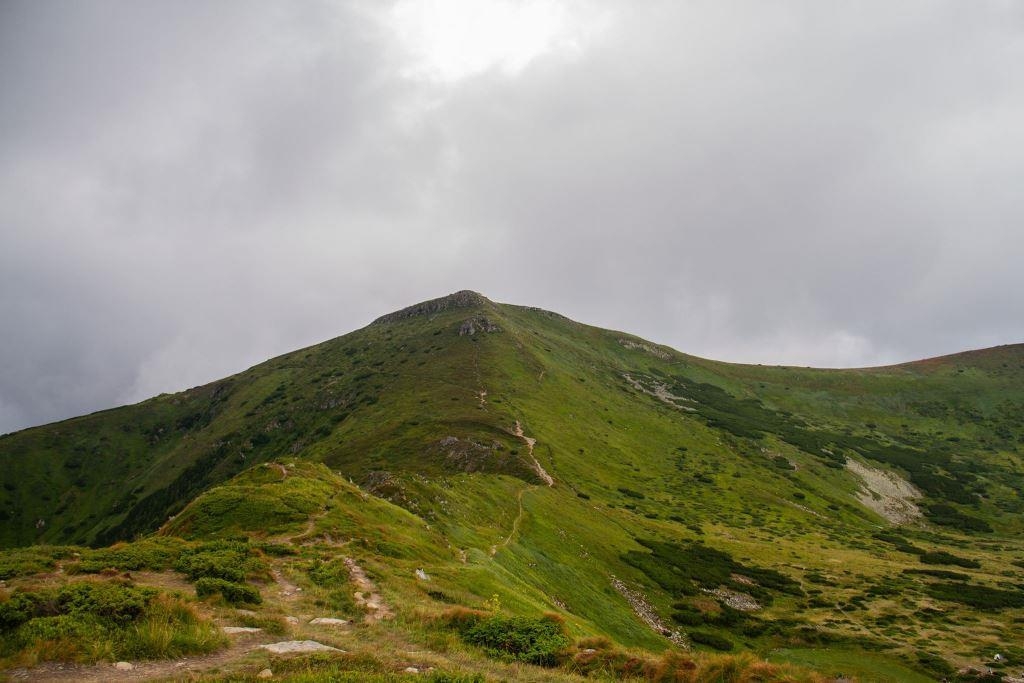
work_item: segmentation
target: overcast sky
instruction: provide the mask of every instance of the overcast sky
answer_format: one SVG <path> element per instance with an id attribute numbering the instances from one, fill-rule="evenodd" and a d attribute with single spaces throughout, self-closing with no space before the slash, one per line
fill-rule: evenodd
<path id="1" fill-rule="evenodd" d="M 629 331 L 693 354 L 734 361 L 833 366 L 874 365 L 1024 340 L 1024 4 L 1012 0 L 740 1 L 463 0 L 330 2 L 5 0 L 0 3 L 0 433 L 205 383 L 275 355 L 359 328 L 379 314 L 460 289 L 475 289 L 495 300 L 544 307 L 584 322 Z"/>

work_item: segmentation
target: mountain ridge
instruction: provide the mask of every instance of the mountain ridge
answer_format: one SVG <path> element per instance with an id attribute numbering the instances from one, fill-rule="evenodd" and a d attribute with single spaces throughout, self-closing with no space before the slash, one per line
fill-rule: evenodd
<path id="1" fill-rule="evenodd" d="M 0 439 L 0 545 L 147 543 L 150 538 L 294 545 L 303 563 L 342 547 L 358 549 L 360 566 L 370 566 L 397 611 L 437 609 L 413 571 L 422 569 L 445 599 L 476 609 L 495 596 L 516 615 L 554 611 L 578 637 L 605 635 L 626 646 L 662 650 L 677 641 L 700 650 L 696 639 L 761 653 L 793 647 L 810 657 L 808 641 L 823 638 L 859 652 L 889 643 L 895 658 L 916 657 L 916 634 L 927 634 L 937 661 L 964 664 L 1019 634 L 1016 585 L 1024 579 L 1024 509 L 1019 492 L 1024 486 L 1024 366 L 1011 362 L 1019 347 L 998 347 L 993 363 L 941 363 L 923 368 L 836 371 L 724 363 L 690 356 L 622 332 L 588 326 L 540 309 L 496 303 L 466 290 L 393 312 L 354 332 L 268 360 L 222 380 L 129 406 L 15 433 Z M 297 558 L 273 566 L 305 577 Z M 650 625 L 682 635 L 675 641 Z"/>

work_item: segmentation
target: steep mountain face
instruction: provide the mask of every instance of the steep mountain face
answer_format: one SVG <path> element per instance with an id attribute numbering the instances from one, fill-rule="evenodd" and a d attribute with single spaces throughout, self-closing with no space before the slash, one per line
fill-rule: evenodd
<path id="1" fill-rule="evenodd" d="M 283 529 L 360 540 L 381 575 L 415 594 L 410 568 L 426 567 L 439 589 L 467 605 L 497 595 L 523 612 L 553 610 L 563 615 L 574 632 L 608 634 L 623 644 L 656 648 L 714 637 L 738 648 L 784 644 L 793 651 L 830 638 L 846 647 L 868 646 L 929 667 L 926 656 L 959 663 L 982 657 L 990 648 L 1019 649 L 1024 602 L 1024 501 L 1024 346 L 1010 346 L 885 368 L 833 370 L 737 365 L 701 359 L 618 332 L 596 329 L 539 309 L 497 304 L 474 292 L 461 292 L 383 316 L 362 330 L 275 359 L 204 387 L 0 437 L 0 544 L 108 544 L 153 532 L 186 538 L 275 535 Z M 283 496 L 277 478 L 252 480 L 262 462 L 281 469 L 295 490 Z M 302 462 L 322 463 L 326 470 L 293 469 Z M 361 510 L 360 494 L 373 505 Z"/>

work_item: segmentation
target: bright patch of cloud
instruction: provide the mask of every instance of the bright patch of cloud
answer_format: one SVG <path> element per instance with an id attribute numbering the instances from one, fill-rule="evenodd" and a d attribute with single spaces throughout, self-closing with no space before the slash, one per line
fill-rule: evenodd
<path id="1" fill-rule="evenodd" d="M 516 75 L 536 58 L 555 51 L 570 53 L 581 51 L 585 41 L 599 31 L 606 21 L 607 14 L 585 3 L 526 0 L 399 0 L 384 17 L 385 22 L 393 31 L 413 62 L 406 68 L 406 76 L 451 83 L 494 69 L 510 76 Z"/>

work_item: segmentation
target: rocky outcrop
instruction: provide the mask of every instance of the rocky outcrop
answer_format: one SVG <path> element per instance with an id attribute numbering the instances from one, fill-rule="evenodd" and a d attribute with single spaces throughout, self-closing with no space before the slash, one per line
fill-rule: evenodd
<path id="1" fill-rule="evenodd" d="M 654 631 L 666 637 L 675 645 L 688 649 L 689 645 L 684 634 L 676 630 L 666 627 L 655 609 L 639 591 L 630 588 L 624 582 L 613 575 L 609 577 L 614 588 L 624 597 L 635 613 L 646 625 Z"/>
<path id="2" fill-rule="evenodd" d="M 652 345 L 645 342 L 622 338 L 619 338 L 618 343 L 625 348 L 635 350 L 641 350 L 663 360 L 667 360 L 671 357 L 669 353 L 661 348 Z"/>
<path id="3" fill-rule="evenodd" d="M 392 323 L 415 317 L 435 315 L 449 310 L 494 305 L 488 299 L 479 293 L 468 290 L 463 290 L 447 296 L 423 302 L 380 317 L 373 321 L 373 325 Z"/>
<path id="4" fill-rule="evenodd" d="M 895 525 L 907 524 L 922 518 L 922 513 L 914 502 L 922 497 L 922 493 L 909 482 L 894 473 L 870 467 L 847 457 L 846 468 L 861 480 L 861 489 L 856 495 L 859 502 Z"/>
<path id="5" fill-rule="evenodd" d="M 487 333 L 501 332 L 499 327 L 485 316 L 476 316 L 463 322 L 459 330 L 459 336 L 472 336 L 478 332 Z"/>
<path id="6" fill-rule="evenodd" d="M 260 645 L 259 647 L 272 653 L 277 654 L 309 653 L 314 652 L 344 652 L 337 648 L 325 645 L 316 641 L 308 640 L 301 641 L 285 641 Z"/>

